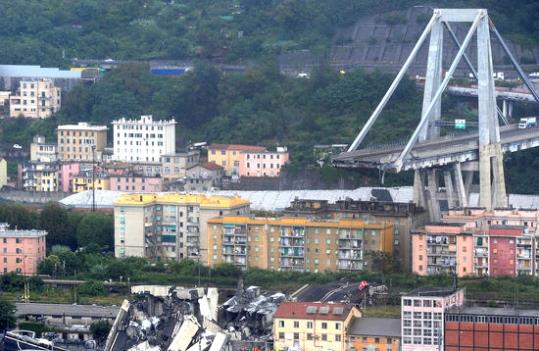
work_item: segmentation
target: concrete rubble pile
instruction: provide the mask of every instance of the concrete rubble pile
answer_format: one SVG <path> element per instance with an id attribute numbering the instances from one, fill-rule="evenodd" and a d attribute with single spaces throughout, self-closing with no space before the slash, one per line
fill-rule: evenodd
<path id="1" fill-rule="evenodd" d="M 278 293 L 268 296 L 261 295 L 259 287 L 250 287 L 245 290 L 241 284 L 235 295 L 219 307 L 219 294 L 217 288 L 188 288 L 168 286 L 133 286 L 132 291 L 134 298 L 130 301 L 124 301 L 113 325 L 106 342 L 105 351 L 207 351 L 236 350 L 235 345 L 251 341 L 268 345 L 272 340 L 272 317 L 280 302 L 284 301 L 286 295 Z"/>

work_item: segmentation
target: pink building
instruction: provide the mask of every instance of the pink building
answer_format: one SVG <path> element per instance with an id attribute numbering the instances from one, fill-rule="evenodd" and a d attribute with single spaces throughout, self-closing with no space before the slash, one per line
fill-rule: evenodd
<path id="1" fill-rule="evenodd" d="M 59 189 L 64 192 L 72 192 L 72 181 L 75 176 L 79 174 L 80 170 L 80 163 L 61 163 L 59 170 Z"/>
<path id="2" fill-rule="evenodd" d="M 246 177 L 279 177 L 282 166 L 288 162 L 289 158 L 289 154 L 286 147 L 277 147 L 275 151 L 258 151 L 260 152 L 246 151 L 242 152 L 240 156 L 239 171 L 239 176 Z"/>
<path id="3" fill-rule="evenodd" d="M 12 230 L 7 223 L 0 223 L 0 273 L 14 272 L 25 275 L 33 275 L 37 274 L 38 264 L 45 258 L 46 250 L 46 238 L 47 232 L 38 230 Z"/>
<path id="4" fill-rule="evenodd" d="M 162 191 L 162 179 L 158 177 L 132 176 L 123 175 L 121 176 L 110 176 L 110 189 L 113 190 L 125 191 L 134 192 L 158 192 Z"/>
<path id="5" fill-rule="evenodd" d="M 456 273 L 459 277 L 474 274 L 473 256 L 474 246 L 472 232 L 468 226 L 464 224 L 437 224 L 435 225 L 427 225 L 423 230 L 419 230 L 412 232 L 412 269 L 414 273 L 421 275 L 427 275 L 445 273 Z"/>

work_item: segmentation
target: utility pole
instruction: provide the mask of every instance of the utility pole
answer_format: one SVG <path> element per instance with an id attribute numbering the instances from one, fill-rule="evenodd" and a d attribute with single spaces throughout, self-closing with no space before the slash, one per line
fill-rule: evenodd
<path id="1" fill-rule="evenodd" d="M 94 145 L 92 145 L 92 190 L 92 212 L 95 212 L 96 208 L 95 199 L 95 152 L 96 146 Z"/>

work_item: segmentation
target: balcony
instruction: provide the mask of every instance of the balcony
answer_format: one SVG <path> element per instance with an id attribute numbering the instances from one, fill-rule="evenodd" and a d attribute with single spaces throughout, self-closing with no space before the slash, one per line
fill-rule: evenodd
<path id="1" fill-rule="evenodd" d="M 281 238 L 280 243 L 282 248 L 283 247 L 304 247 L 304 239 L 302 238 Z"/>
<path id="2" fill-rule="evenodd" d="M 343 260 L 339 260 L 338 265 L 338 269 L 341 270 L 348 270 L 346 271 L 353 270 L 361 270 L 363 269 L 363 265 L 362 262 L 349 261 Z"/>
<path id="3" fill-rule="evenodd" d="M 282 248 L 281 247 L 280 252 L 281 257 L 304 257 L 305 253 L 303 248 Z"/>
<path id="4" fill-rule="evenodd" d="M 346 252 L 339 251 L 338 258 L 341 259 L 348 260 L 361 261 L 363 258 L 362 252 L 360 251 L 344 251 Z"/>

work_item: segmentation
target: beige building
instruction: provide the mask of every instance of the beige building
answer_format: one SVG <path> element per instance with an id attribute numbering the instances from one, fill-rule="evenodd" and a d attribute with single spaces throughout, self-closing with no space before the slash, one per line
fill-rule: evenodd
<path id="1" fill-rule="evenodd" d="M 303 302 L 285 302 L 279 306 L 273 317 L 274 345 L 274 350 L 279 351 L 285 351 L 293 349 L 302 350 L 321 350 L 344 351 L 348 350 L 347 345 L 347 332 L 354 318 L 360 318 L 362 315 L 359 309 L 352 305 L 337 303 Z"/>
<path id="2" fill-rule="evenodd" d="M 180 153 L 161 155 L 161 175 L 164 181 L 172 181 L 184 178 L 186 177 L 186 173 L 189 168 L 199 163 L 200 159 L 200 151 L 198 150 L 189 151 Z"/>
<path id="3" fill-rule="evenodd" d="M 7 185 L 8 181 L 7 172 L 7 161 L 4 159 L 0 159 L 0 189 Z"/>
<path id="4" fill-rule="evenodd" d="M 168 193 L 164 194 L 146 193 L 142 194 L 124 194 L 117 198 L 114 204 L 115 230 L 115 257 L 135 256 L 156 259 L 171 259 L 180 260 L 186 258 L 199 259 L 203 262 L 207 262 L 208 239 L 207 230 L 208 219 L 219 216 L 242 215 L 249 215 L 249 202 L 238 197 L 211 196 L 187 194 Z"/>
<path id="5" fill-rule="evenodd" d="M 356 219 L 328 220 L 310 220 L 306 218 L 255 218 L 243 216 L 224 217 L 213 218 L 208 221 L 208 264 L 212 266 L 221 263 L 231 263 L 242 269 L 253 267 L 283 271 L 306 271 L 313 272 L 336 271 L 357 271 L 370 269 L 371 264 L 369 255 L 371 251 L 392 253 L 393 226 L 389 223 L 369 223 Z"/>
<path id="6" fill-rule="evenodd" d="M 28 162 L 23 165 L 19 164 L 20 169 L 20 173 L 22 176 L 22 186 L 25 191 L 46 192 L 54 192 L 59 191 L 59 182 L 58 165 L 57 163 L 41 162 Z"/>
<path id="7" fill-rule="evenodd" d="M 22 80 L 16 93 L 11 95 L 9 99 L 10 103 L 10 117 L 41 118 L 48 118 L 60 110 L 61 104 L 61 89 L 55 86 L 51 79 L 41 79 L 39 80 Z"/>
<path id="8" fill-rule="evenodd" d="M 44 136 L 37 135 L 33 137 L 33 141 L 30 146 L 30 160 L 36 162 L 55 162 L 57 159 L 57 148 L 56 144 L 47 144 Z"/>
<path id="9" fill-rule="evenodd" d="M 58 150 L 58 156 L 61 161 L 75 161 L 92 162 L 94 156 L 92 148 L 95 145 L 95 160 L 101 160 L 103 152 L 107 144 L 107 126 L 93 126 L 85 122 L 80 122 L 75 125 L 59 125 L 57 130 Z"/>
<path id="10" fill-rule="evenodd" d="M 225 174 L 228 176 L 240 176 L 240 163 L 242 159 L 242 152 L 249 152 L 258 153 L 266 151 L 266 148 L 261 146 L 234 144 L 212 144 L 208 146 L 208 162 L 216 164 L 224 168 Z"/>

